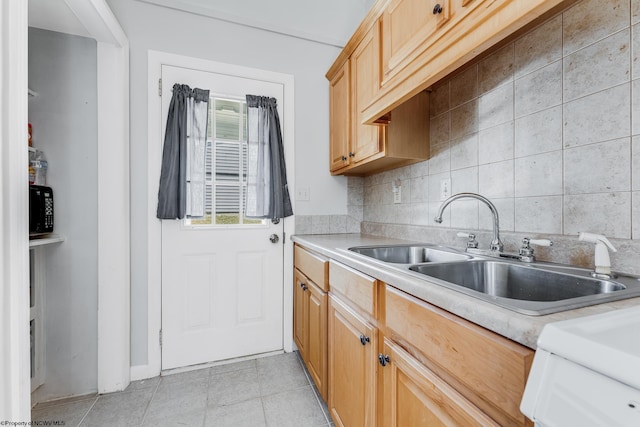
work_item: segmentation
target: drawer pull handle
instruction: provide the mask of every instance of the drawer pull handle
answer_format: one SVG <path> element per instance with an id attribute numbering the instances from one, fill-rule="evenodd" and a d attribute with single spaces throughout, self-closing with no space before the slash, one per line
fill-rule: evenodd
<path id="1" fill-rule="evenodd" d="M 360 341 L 363 346 L 367 344 L 366 343 L 370 342 L 370 338 L 369 337 L 364 335 L 360 335 Z"/>
<path id="2" fill-rule="evenodd" d="M 390 357 L 381 353 L 380 353 L 378 357 L 378 358 L 380 365 L 384 367 L 388 363 L 390 363 Z"/>
<path id="3" fill-rule="evenodd" d="M 443 9 L 441 5 L 440 4 L 436 4 L 433 9 L 433 14 L 436 15 L 442 13 Z"/>

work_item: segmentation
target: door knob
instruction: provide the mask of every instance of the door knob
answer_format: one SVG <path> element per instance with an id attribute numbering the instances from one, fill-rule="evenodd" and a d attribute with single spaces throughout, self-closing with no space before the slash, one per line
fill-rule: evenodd
<path id="1" fill-rule="evenodd" d="M 269 238 L 270 241 L 275 244 L 276 243 L 279 241 L 279 236 L 276 234 L 272 234 Z"/>

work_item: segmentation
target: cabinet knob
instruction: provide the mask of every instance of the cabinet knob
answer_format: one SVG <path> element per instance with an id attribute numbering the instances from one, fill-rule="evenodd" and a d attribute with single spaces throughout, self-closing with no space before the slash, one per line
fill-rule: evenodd
<path id="1" fill-rule="evenodd" d="M 381 353 L 380 353 L 378 357 L 379 362 L 382 367 L 386 366 L 386 364 L 390 362 L 390 357 Z"/>
<path id="2" fill-rule="evenodd" d="M 439 3 L 435 5 L 433 9 L 433 14 L 436 15 L 442 13 L 443 9 L 441 5 Z"/>
<path id="3" fill-rule="evenodd" d="M 369 337 L 364 335 L 360 335 L 360 341 L 363 346 L 367 344 L 366 343 L 370 342 L 370 338 Z"/>
<path id="4" fill-rule="evenodd" d="M 308 289 L 307 285 L 305 284 L 301 284 L 302 289 L 303 291 L 307 291 Z"/>
<path id="5" fill-rule="evenodd" d="M 349 157 L 355 157 L 355 153 L 351 152 L 349 152 Z"/>
<path id="6" fill-rule="evenodd" d="M 341 156 L 342 161 L 346 161 L 347 159 L 347 157 L 343 155 L 342 158 Z"/>

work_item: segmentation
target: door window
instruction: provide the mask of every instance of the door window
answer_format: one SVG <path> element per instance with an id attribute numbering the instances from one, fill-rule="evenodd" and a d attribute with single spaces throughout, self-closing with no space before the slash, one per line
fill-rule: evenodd
<path id="1" fill-rule="evenodd" d="M 220 97 L 211 94 L 209 103 L 208 128 L 206 154 L 205 216 L 200 218 L 185 218 L 185 225 L 198 227 L 264 225 L 266 220 L 243 217 L 247 179 L 246 169 L 247 161 L 247 133 L 246 129 L 247 115 L 246 102 L 244 98 Z"/>

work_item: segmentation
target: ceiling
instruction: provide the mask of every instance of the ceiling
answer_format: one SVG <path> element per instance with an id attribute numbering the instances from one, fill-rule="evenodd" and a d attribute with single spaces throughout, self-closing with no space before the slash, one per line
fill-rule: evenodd
<path id="1" fill-rule="evenodd" d="M 65 33 L 86 37 L 92 37 L 84 26 L 68 6 L 64 0 L 28 0 L 28 4 L 29 26 L 47 30 Z"/>
<path id="2" fill-rule="evenodd" d="M 253 27 L 340 47 L 344 46 L 368 11 L 375 0 L 326 0 L 320 1 L 298 0 L 128 0 L 147 3 Z M 67 0 L 29 0 L 29 26 L 88 37 L 90 34 L 67 5 Z"/>

